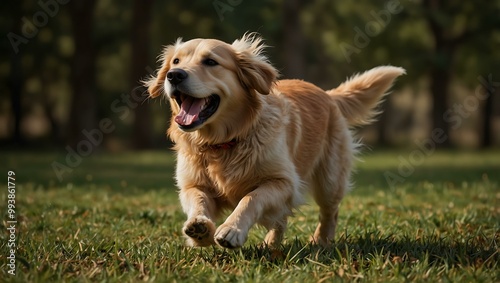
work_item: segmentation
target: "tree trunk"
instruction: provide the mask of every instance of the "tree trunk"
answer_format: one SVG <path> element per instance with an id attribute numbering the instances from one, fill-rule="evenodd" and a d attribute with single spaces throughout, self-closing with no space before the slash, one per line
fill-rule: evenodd
<path id="1" fill-rule="evenodd" d="M 450 147 L 450 127 L 448 123 L 444 118 L 444 114 L 448 109 L 448 94 L 450 82 L 451 81 L 449 71 L 438 66 L 433 66 L 431 73 L 430 92 L 431 90 L 432 96 L 433 107 L 432 111 L 433 129 L 441 129 L 444 134 L 442 135 L 446 137 L 443 142 L 437 145 L 437 147 Z"/>
<path id="2" fill-rule="evenodd" d="M 84 1 L 74 1 L 70 2 L 71 15 L 72 19 L 75 51 L 72 64 L 72 92 L 73 92 L 70 111 L 69 134 L 68 140 L 70 146 L 75 147 L 79 142 L 88 138 L 83 134 L 83 130 L 91 131 L 98 128 L 97 121 L 97 95 L 95 89 L 95 55 L 94 44 L 92 38 L 92 32 L 93 14 L 96 0 L 86 0 Z M 98 143 L 92 146 L 97 147 Z"/>
<path id="3" fill-rule="evenodd" d="M 22 92 L 24 81 L 22 70 L 21 61 L 21 55 L 12 52 L 11 59 L 11 68 L 10 73 L 9 84 L 11 99 L 11 108 L 13 113 L 14 123 L 12 133 L 12 137 L 14 144 L 19 145 L 23 144 L 25 140 L 22 134 L 20 126 L 22 117 Z M 14 26 L 12 30 L 15 34 L 21 34 L 22 20 L 21 22 L 22 14 L 22 1 L 13 3 L 13 16 L 16 20 L 14 22 Z"/>
<path id="4" fill-rule="evenodd" d="M 305 58 L 304 45 L 305 39 L 301 28 L 300 15 L 301 9 L 304 3 L 304 0 L 288 0 L 284 2 L 284 32 L 283 36 L 284 48 L 284 75 L 289 78 L 305 79 L 305 67 L 304 56 Z"/>
<path id="5" fill-rule="evenodd" d="M 483 121 L 482 120 L 483 125 L 482 127 L 483 131 L 481 137 L 481 146 L 482 148 L 486 148 L 492 146 L 493 142 L 492 137 L 492 120 L 494 113 L 494 103 L 493 96 L 494 98 L 493 92 L 491 92 L 489 88 L 493 86 L 489 86 L 484 90 L 488 92 L 488 95 L 486 101 L 484 102 Z"/>
<path id="6" fill-rule="evenodd" d="M 140 82 L 142 79 L 146 78 L 147 74 L 146 67 L 148 66 L 149 58 L 150 34 L 151 10 L 154 0 L 134 0 L 133 5 L 133 14 L 131 30 L 131 48 L 132 52 L 131 77 L 131 90 L 132 88 L 135 96 L 139 94 L 147 94 L 147 92 Z M 138 105 L 134 110 L 135 116 L 133 128 L 133 146 L 137 149 L 144 149 L 152 147 L 152 125 L 150 107 L 149 103 L 142 101 L 137 101 Z"/>
<path id="7" fill-rule="evenodd" d="M 430 77 L 430 89 L 432 97 L 433 106 L 432 113 L 433 129 L 441 129 L 445 138 L 442 143 L 435 145 L 438 147 L 450 147 L 450 126 L 445 120 L 444 115 L 448 108 L 448 94 L 451 77 L 450 71 L 452 67 L 452 60 L 455 47 L 454 39 L 448 38 L 446 29 L 437 19 L 439 13 L 443 13 L 441 0 L 428 0 L 423 2 L 427 9 L 427 20 L 435 43 L 434 52 L 431 64 Z"/>
<path id="8" fill-rule="evenodd" d="M 389 144 L 389 141 L 387 135 L 387 127 L 390 121 L 389 116 L 393 114 L 391 113 L 390 113 L 392 109 L 392 105 L 388 97 L 387 99 L 379 106 L 382 111 L 382 113 L 378 116 L 378 120 L 376 123 L 378 135 L 376 143 L 385 146 Z"/>
<path id="9" fill-rule="evenodd" d="M 42 85 L 43 100 L 42 104 L 45 112 L 46 117 L 51 127 L 51 139 L 54 144 L 61 145 L 61 131 L 60 124 L 57 120 L 54 114 L 55 112 L 55 102 L 51 99 L 47 84 L 43 86 Z M 47 82 L 51 82 L 54 80 L 51 78 L 44 80 Z"/>

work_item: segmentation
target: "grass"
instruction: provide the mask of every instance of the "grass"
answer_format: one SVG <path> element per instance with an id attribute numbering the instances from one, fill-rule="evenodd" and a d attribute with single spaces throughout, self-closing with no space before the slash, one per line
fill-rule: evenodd
<path id="1" fill-rule="evenodd" d="M 14 170 L 16 174 L 17 256 L 16 276 L 7 274 L 7 249 L 6 217 L 4 213 L 0 238 L 0 281 L 15 282 L 228 282 L 316 282 L 349 281 L 382 282 L 397 281 L 466 282 L 500 282 L 500 152 L 437 152 L 412 165 L 413 173 L 406 174 L 391 188 L 386 179 L 387 171 L 397 175 L 405 160 L 410 160 L 411 151 L 366 152 L 355 176 L 356 187 L 342 202 L 336 244 L 327 250 L 306 243 L 317 222 L 317 209 L 313 202 L 301 208 L 291 220 L 283 247 L 278 252 L 258 247 L 266 232 L 258 226 L 251 230 L 247 244 L 240 250 L 226 250 L 219 248 L 193 249 L 184 246 L 181 231 L 185 217 L 180 208 L 172 178 L 175 161 L 169 152 L 151 152 L 116 154 L 95 154 L 87 158 L 71 172 L 63 175 L 64 180 L 59 182 L 52 169 L 52 161 L 64 162 L 64 154 L 25 152 L 1 152 L 0 173 Z M 0 184 L 0 207 L 4 212 L 7 202 L 7 182 Z"/>

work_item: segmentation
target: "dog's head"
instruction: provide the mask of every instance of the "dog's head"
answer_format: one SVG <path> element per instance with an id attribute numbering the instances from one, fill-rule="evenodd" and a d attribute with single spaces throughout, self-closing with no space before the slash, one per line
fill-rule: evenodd
<path id="1" fill-rule="evenodd" d="M 146 83 L 150 96 L 154 98 L 163 94 L 170 100 L 173 113 L 173 120 L 183 132 L 190 132 L 210 127 L 210 131 L 229 132 L 233 131 L 237 121 L 243 119 L 243 115 L 252 108 L 259 107 L 257 95 L 269 93 L 277 77 L 277 71 L 267 60 L 262 51 L 264 46 L 260 37 L 252 34 L 246 35 L 230 44 L 215 39 L 195 39 L 185 42 L 180 39 L 174 44 L 166 47 L 161 57 L 162 66 L 158 71 L 156 76 Z"/>

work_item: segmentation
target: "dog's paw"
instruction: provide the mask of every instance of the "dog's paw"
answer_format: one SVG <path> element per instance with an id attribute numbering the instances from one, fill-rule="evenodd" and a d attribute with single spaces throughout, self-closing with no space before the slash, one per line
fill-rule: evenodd
<path id="1" fill-rule="evenodd" d="M 214 239 L 215 225 L 212 221 L 205 217 L 197 217 L 189 220 L 185 224 L 183 230 L 184 234 L 188 237 L 188 243 L 192 246 L 209 246 L 215 244 Z"/>
<path id="2" fill-rule="evenodd" d="M 216 243 L 222 247 L 226 248 L 230 248 L 232 249 L 241 247 L 246 242 L 247 236 L 247 231 L 243 231 L 240 229 L 235 228 L 237 227 L 232 227 L 228 225 L 222 224 L 217 230 L 215 234 L 215 239 Z"/>

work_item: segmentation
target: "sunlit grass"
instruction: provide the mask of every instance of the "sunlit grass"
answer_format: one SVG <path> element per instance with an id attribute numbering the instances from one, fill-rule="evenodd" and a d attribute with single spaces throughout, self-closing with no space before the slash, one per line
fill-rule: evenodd
<path id="1" fill-rule="evenodd" d="M 257 282 L 293 282 L 348 281 L 357 280 L 369 282 L 406 281 L 498 282 L 500 278 L 500 223 L 500 152 L 491 151 L 478 153 L 438 152 L 425 158 L 403 182 L 390 189 L 384 177 L 385 171 L 398 172 L 401 157 L 408 158 L 410 152 L 366 152 L 355 176 L 356 187 L 342 202 L 336 244 L 327 250 L 309 245 L 307 241 L 317 223 L 317 208 L 312 202 L 300 208 L 291 220 L 283 246 L 278 252 L 258 247 L 266 231 L 260 227 L 253 228 L 245 248 L 235 251 L 218 248 L 195 249 L 184 247 L 181 228 L 185 219 L 178 202 L 173 180 L 173 156 L 165 151 L 121 154 L 98 154 L 87 158 L 59 183 L 50 165 L 54 160 L 64 162 L 64 156 L 47 153 L 2 153 L 1 172 L 16 171 L 18 228 L 17 275 L 13 277 L 5 272 L 6 233 L 1 234 L 1 277 L 13 282 L 78 282 L 101 281 L 119 282 L 156 281 L 217 282 L 234 281 Z M 6 184 L 2 184 L 1 208 L 6 204 Z"/>

